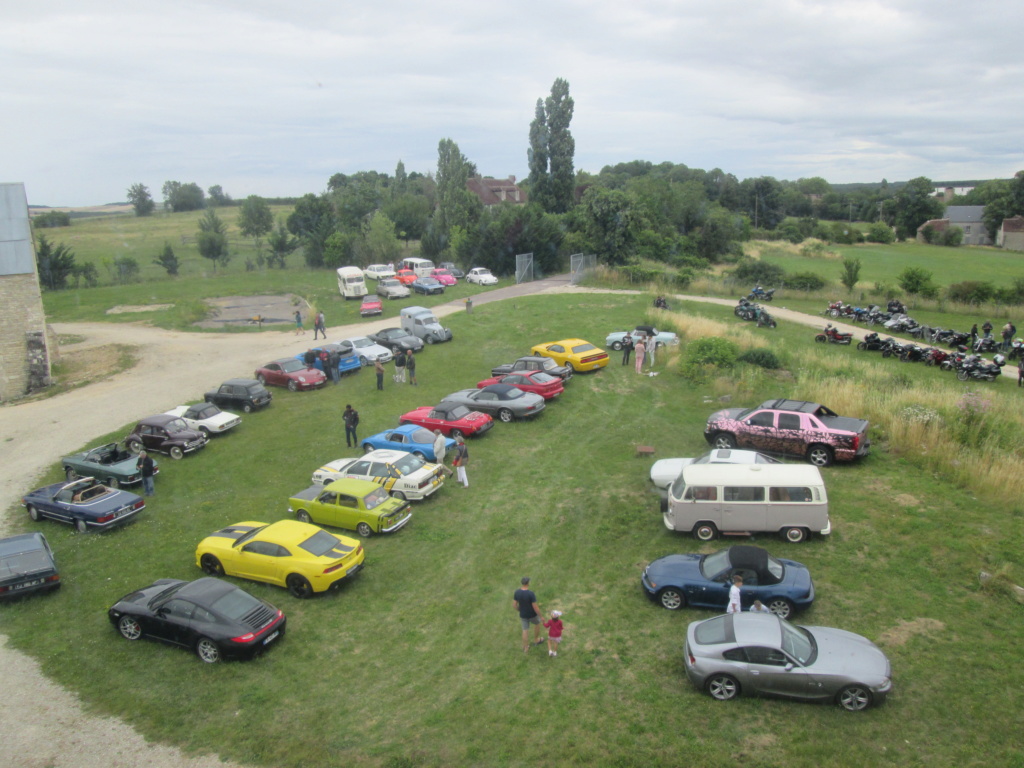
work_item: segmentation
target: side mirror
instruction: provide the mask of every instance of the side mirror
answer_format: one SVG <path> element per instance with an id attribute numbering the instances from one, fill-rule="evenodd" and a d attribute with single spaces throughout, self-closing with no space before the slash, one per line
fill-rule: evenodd
<path id="1" fill-rule="evenodd" d="M 787 662 L 784 668 L 786 670 L 785 671 L 789 672 L 793 670 L 794 666 L 791 662 Z"/>

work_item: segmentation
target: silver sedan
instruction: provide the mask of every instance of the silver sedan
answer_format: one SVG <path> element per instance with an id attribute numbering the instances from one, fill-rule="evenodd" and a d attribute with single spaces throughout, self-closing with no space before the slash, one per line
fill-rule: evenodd
<path id="1" fill-rule="evenodd" d="M 462 404 L 472 410 L 486 413 L 504 422 L 510 422 L 516 419 L 522 419 L 537 416 L 545 407 L 545 401 L 543 397 L 534 393 L 526 392 L 510 385 L 500 384 L 493 384 L 480 389 L 471 389 L 461 390 L 443 398 L 442 402 L 449 402 Z"/>
<path id="2" fill-rule="evenodd" d="M 834 702 L 847 711 L 859 711 L 883 702 L 892 687 L 890 662 L 879 648 L 864 637 L 839 629 L 797 626 L 772 614 L 746 612 L 726 615 L 689 624 L 684 649 L 684 662 L 687 674 L 693 684 L 716 699 L 726 701 L 741 695 L 765 695 L 816 702 Z"/>

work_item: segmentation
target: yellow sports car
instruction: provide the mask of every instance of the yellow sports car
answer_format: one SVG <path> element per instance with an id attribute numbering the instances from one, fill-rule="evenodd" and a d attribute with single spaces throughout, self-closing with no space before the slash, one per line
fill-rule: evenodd
<path id="1" fill-rule="evenodd" d="M 531 354 L 551 358 L 561 365 L 569 367 L 576 372 L 585 372 L 599 369 L 607 365 L 609 360 L 607 353 L 582 339 L 567 339 L 559 341 L 537 345 L 531 348 Z"/>
<path id="2" fill-rule="evenodd" d="M 303 598 L 338 587 L 343 580 L 362 569 L 366 551 L 357 540 L 332 534 L 314 525 L 292 520 L 282 520 L 271 524 L 251 521 L 239 523 L 220 530 L 204 539 L 196 549 L 196 563 L 205 572 L 213 576 L 229 575 L 286 587 L 294 597 Z"/>

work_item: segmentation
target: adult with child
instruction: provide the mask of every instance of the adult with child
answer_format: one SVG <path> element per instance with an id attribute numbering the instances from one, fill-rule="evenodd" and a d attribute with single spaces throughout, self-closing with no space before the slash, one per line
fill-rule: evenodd
<path id="1" fill-rule="evenodd" d="M 529 651 L 530 645 L 529 634 L 530 626 L 533 625 L 534 635 L 534 644 L 539 645 L 545 641 L 541 638 L 541 611 L 535 594 L 529 587 L 531 578 L 523 576 L 521 580 L 521 587 L 515 591 L 513 598 L 513 608 L 518 611 L 522 630 L 522 640 L 524 653 Z"/>

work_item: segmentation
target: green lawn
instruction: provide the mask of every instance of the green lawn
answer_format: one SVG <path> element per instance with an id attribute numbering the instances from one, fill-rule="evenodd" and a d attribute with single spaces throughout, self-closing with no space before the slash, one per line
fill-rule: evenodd
<path id="1" fill-rule="evenodd" d="M 197 578 L 193 549 L 204 535 L 231 522 L 282 519 L 289 494 L 305 487 L 318 463 L 346 455 L 340 411 L 351 401 L 362 412 L 361 436 L 392 426 L 400 413 L 485 378 L 491 366 L 527 352 L 529 344 L 573 335 L 601 344 L 607 332 L 643 320 L 650 297 L 558 295 L 485 305 L 447 319 L 456 341 L 428 349 L 418 363 L 419 388 L 391 385 L 378 394 L 367 371 L 314 394 L 276 391 L 273 405 L 192 458 L 162 461 L 156 496 L 138 521 L 123 530 L 83 537 L 52 523 L 33 524 L 20 512 L 21 527 L 45 531 L 60 559 L 67 582 L 58 594 L 0 608 L 12 644 L 36 657 L 48 675 L 79 693 L 93 711 L 125 718 L 149 738 L 261 766 L 539 766 L 822 765 L 963 766 L 1020 765 L 1024 759 L 1018 732 L 1024 676 L 1016 664 L 1021 641 L 1020 608 L 1003 590 L 980 590 L 976 574 L 983 568 L 1021 582 L 1022 510 L 1018 499 L 984 503 L 881 435 L 866 461 L 825 470 L 835 531 L 830 538 L 793 546 L 767 536 L 756 540 L 775 554 L 805 562 L 816 578 L 817 601 L 801 622 L 846 628 L 876 640 L 892 660 L 895 690 L 886 706 L 853 716 L 830 707 L 749 698 L 723 705 L 694 690 L 685 678 L 680 652 L 687 622 L 713 615 L 692 609 L 670 614 L 646 601 L 638 582 L 645 563 L 670 552 L 715 550 L 665 530 L 647 480 L 650 462 L 634 458 L 635 444 L 655 445 L 658 457 L 695 455 L 707 449 L 701 433 L 713 396 L 728 394 L 745 403 L 780 395 L 800 398 L 818 356 L 828 353 L 849 375 L 878 362 L 851 349 L 813 345 L 807 329 L 783 325 L 767 337 L 790 371 L 778 376 L 744 368 L 718 382 L 695 386 L 674 373 L 639 377 L 617 360 L 596 375 L 579 375 L 535 423 L 500 424 L 471 445 L 470 489 L 450 485 L 416 508 L 412 524 L 393 536 L 368 539 L 366 569 L 338 593 L 300 602 L 280 589 L 244 584 L 286 611 L 290 627 L 285 641 L 257 661 L 208 667 L 186 652 L 149 642 L 129 644 L 106 622 L 105 609 L 128 591 L 162 577 Z M 566 636 L 558 660 L 536 650 L 523 656 L 511 596 L 522 575 L 530 575 L 543 610 L 565 610 Z M 936 375 L 935 386 L 952 401 L 964 386 Z M 687 311 L 727 319 L 730 309 L 687 305 Z M 901 376 L 934 376 L 922 367 L 902 366 Z M 123 436 L 125 425 L 111 423 L 111 434 L 94 442 Z M 44 480 L 59 480 L 56 466 Z"/>

